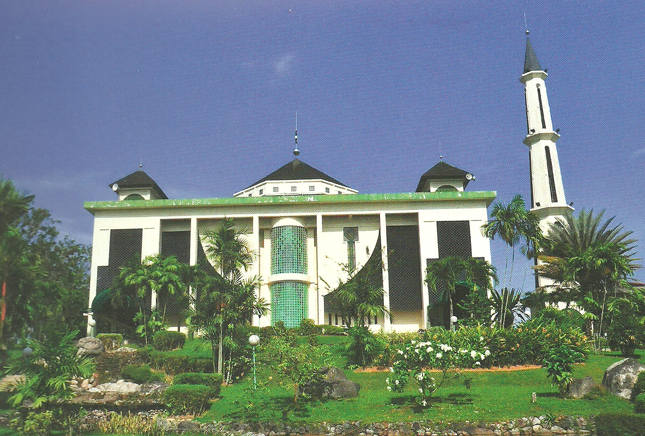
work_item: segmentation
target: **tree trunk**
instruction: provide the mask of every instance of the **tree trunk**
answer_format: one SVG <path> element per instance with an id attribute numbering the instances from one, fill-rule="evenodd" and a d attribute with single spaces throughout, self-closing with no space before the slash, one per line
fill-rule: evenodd
<path id="1" fill-rule="evenodd" d="M 219 374 L 223 374 L 223 322 L 220 322 L 219 337 L 218 361 L 217 371 Z"/>

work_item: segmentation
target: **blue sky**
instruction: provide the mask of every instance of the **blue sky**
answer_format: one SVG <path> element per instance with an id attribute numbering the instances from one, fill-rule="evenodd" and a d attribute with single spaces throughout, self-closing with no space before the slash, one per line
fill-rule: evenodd
<path id="1" fill-rule="evenodd" d="M 645 60 L 644 4 L 640 1 L 415 1 L 164 1 L 156 0 L 66 1 L 36 0 L 25 2 L 2 0 L 0 6 L 0 174 L 36 196 L 36 205 L 50 209 L 64 231 L 81 242 L 91 243 L 92 216 L 83 209 L 83 201 L 116 199 L 108 184 L 143 166 L 171 198 L 228 197 L 292 159 L 294 119 L 297 110 L 301 159 L 362 193 L 414 191 L 420 175 L 440 159 L 477 175 L 469 190 L 497 190 L 499 199 L 507 203 L 517 192 L 530 199 L 523 94 L 520 81 L 525 45 L 524 12 L 539 61 L 549 71 L 547 86 L 554 126 L 562 130 L 558 148 L 567 199 L 578 209 L 608 210 L 645 246 L 644 193 L 645 146 L 642 130 L 645 93 L 642 77 Z M 504 247 L 495 241 L 493 262 L 503 269 Z M 639 248 L 638 257 L 645 258 L 645 248 Z"/>

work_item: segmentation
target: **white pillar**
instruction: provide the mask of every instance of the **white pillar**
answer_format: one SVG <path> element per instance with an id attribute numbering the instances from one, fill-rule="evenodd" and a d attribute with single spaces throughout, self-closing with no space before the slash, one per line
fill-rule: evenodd
<path id="1" fill-rule="evenodd" d="M 388 271 L 389 271 L 388 265 L 387 246 L 387 232 L 386 213 L 382 211 L 379 216 L 379 223 L 381 238 L 381 254 L 383 270 L 383 285 L 384 295 L 383 297 L 385 309 L 389 312 L 390 308 L 389 283 Z M 391 331 L 391 320 L 389 315 L 385 314 L 384 317 L 383 327 L 386 332 Z"/>

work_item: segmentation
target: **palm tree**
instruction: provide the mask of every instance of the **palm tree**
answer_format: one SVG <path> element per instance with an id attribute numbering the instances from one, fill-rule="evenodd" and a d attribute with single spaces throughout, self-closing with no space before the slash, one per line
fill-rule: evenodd
<path id="1" fill-rule="evenodd" d="M 493 289 L 491 297 L 493 312 L 493 322 L 498 324 L 499 328 L 505 328 L 512 325 L 515 318 L 516 317 L 523 321 L 526 317 L 521 304 L 521 293 L 513 289 L 504 288 L 499 292 Z"/>
<path id="2" fill-rule="evenodd" d="M 535 267 L 541 276 L 552 279 L 560 293 L 560 297 L 566 296 L 579 307 L 592 314 L 594 319 L 592 326 L 597 322 L 594 333 L 598 338 L 602 334 L 608 294 L 612 289 L 616 293 L 619 286 L 639 267 L 634 256 L 635 240 L 630 239 L 631 231 L 624 231 L 623 225 L 613 225 L 614 217 L 610 218 L 603 222 L 604 211 L 594 217 L 593 211 L 583 211 L 576 217 L 570 214 L 552 224 L 539 257 L 542 264 Z"/>
<path id="3" fill-rule="evenodd" d="M 217 271 L 221 276 L 226 284 L 226 289 L 220 289 L 217 293 L 219 300 L 219 330 L 218 373 L 223 374 L 223 332 L 227 316 L 226 311 L 232 307 L 232 295 L 230 295 L 235 283 L 239 282 L 242 276 L 242 272 L 248 268 L 253 259 L 253 254 L 248 246 L 244 231 L 237 230 L 232 219 L 225 218 L 218 230 L 206 232 L 204 239 L 208 245 L 206 253 L 213 262 Z"/>
<path id="4" fill-rule="evenodd" d="M 429 290 L 436 294 L 441 292 L 443 299 L 448 299 L 449 307 L 449 317 L 452 318 L 454 314 L 454 306 L 453 302 L 456 295 L 457 281 L 464 281 L 468 274 L 468 265 L 466 261 L 460 257 L 454 256 L 449 256 L 433 262 L 426 268 L 426 280 Z M 445 288 L 441 289 L 439 284 L 443 284 Z"/>
<path id="5" fill-rule="evenodd" d="M 484 235 L 492 240 L 499 236 L 512 250 L 512 256 L 510 273 L 507 282 L 508 259 L 508 252 L 506 256 L 506 262 L 503 285 L 505 287 L 512 282 L 513 270 L 515 258 L 515 247 L 523 241 L 524 243 L 524 252 L 529 258 L 533 257 L 542 241 L 542 233 L 539 226 L 539 222 L 538 218 L 527 210 L 522 196 L 517 194 L 508 205 L 499 202 L 495 204 L 491 212 L 491 221 L 483 225 L 482 228 Z"/>

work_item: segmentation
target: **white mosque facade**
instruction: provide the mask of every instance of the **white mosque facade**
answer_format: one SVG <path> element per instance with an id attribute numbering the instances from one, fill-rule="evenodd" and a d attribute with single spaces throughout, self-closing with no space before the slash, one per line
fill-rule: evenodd
<path id="1" fill-rule="evenodd" d="M 487 222 L 487 209 L 496 196 L 496 192 L 467 190 L 474 174 L 441 161 L 422 175 L 414 192 L 390 194 L 363 194 L 297 158 L 228 198 L 170 199 L 144 171 L 137 171 L 109 185 L 119 198 L 115 201 L 85 203 L 85 207 L 94 217 L 93 245 L 89 302 L 91 306 L 96 296 L 109 290 L 119 269 L 134 257 L 140 259 L 157 254 L 176 256 L 180 261 L 193 265 L 205 259 L 204 234 L 217 228 L 227 218 L 233 220 L 237 229 L 246 231 L 247 242 L 254 254 L 254 259 L 246 275 L 261 277 L 257 295 L 270 303 L 269 315 L 253 319 L 254 325 L 265 326 L 281 321 L 287 326 L 297 326 L 302 319 L 311 319 L 317 324 L 341 325 L 343 321 L 324 297 L 340 283 L 348 279 L 348 265 L 358 272 L 367 265 L 378 265 L 377 283 L 384 291 L 383 303 L 389 314 L 369 321 L 373 328 L 385 331 L 416 331 L 431 325 L 446 325 L 446 316 L 424 281 L 428 263 L 449 256 L 472 257 L 491 261 L 489 240 L 482 235 L 481 226 Z M 524 74 L 520 78 L 526 89 L 527 135 L 524 141 L 530 148 L 532 210 L 539 214 L 544 225 L 567 210 L 555 143 L 559 135 L 553 131 L 544 81 L 546 77 L 527 38 Z M 185 327 L 178 318 L 177 328 Z"/>

